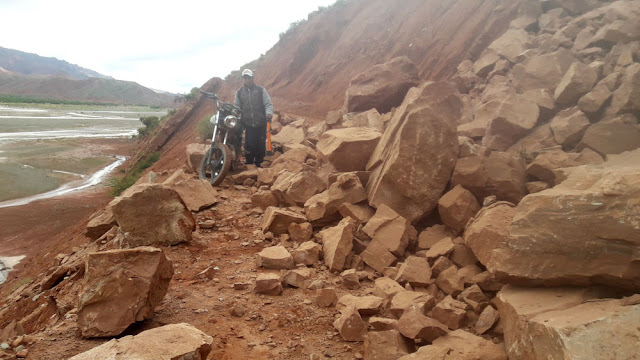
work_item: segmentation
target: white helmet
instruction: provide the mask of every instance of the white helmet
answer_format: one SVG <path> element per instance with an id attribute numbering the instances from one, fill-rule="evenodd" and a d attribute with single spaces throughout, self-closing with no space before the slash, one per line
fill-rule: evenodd
<path id="1" fill-rule="evenodd" d="M 253 77 L 253 72 L 249 69 L 244 69 L 242 72 L 242 76 L 245 77 L 243 76 L 248 76 Z"/>

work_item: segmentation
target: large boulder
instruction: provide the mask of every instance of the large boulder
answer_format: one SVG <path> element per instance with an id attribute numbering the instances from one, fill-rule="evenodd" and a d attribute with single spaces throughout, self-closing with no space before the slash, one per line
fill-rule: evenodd
<path id="1" fill-rule="evenodd" d="M 355 112 L 366 111 L 373 108 L 377 109 L 381 113 L 386 113 L 401 103 L 407 92 L 410 88 L 416 86 L 419 81 L 418 70 L 410 59 L 406 57 L 397 57 L 386 63 L 377 65 L 354 77 L 351 81 L 345 96 L 345 106 L 348 112 Z"/>
<path id="2" fill-rule="evenodd" d="M 473 194 L 460 185 L 457 185 L 440 199 L 438 203 L 438 212 L 443 223 L 458 233 L 462 233 L 464 230 L 468 221 L 475 215 L 480 208 L 477 200 Z"/>
<path id="3" fill-rule="evenodd" d="M 374 208 L 385 204 L 413 223 L 428 214 L 437 206 L 437 202 L 449 181 L 458 156 L 459 147 L 456 128 L 457 121 L 461 115 L 462 103 L 454 86 L 447 83 L 426 83 L 425 85 L 410 90 L 401 106 L 396 111 L 387 128 L 370 159 L 367 168 L 371 173 L 367 187 L 369 202 Z"/>
<path id="4" fill-rule="evenodd" d="M 189 324 L 181 323 L 167 325 L 144 331 L 134 336 L 130 335 L 117 339 L 112 340 L 94 348 L 72 357 L 68 360 L 122 359 L 150 360 L 169 359 L 183 359 L 202 360 L 206 359 L 211 350 L 213 338 Z"/>
<path id="5" fill-rule="evenodd" d="M 307 129 L 307 125 L 305 120 L 301 119 L 294 122 L 288 125 L 283 127 L 281 131 L 271 137 L 272 142 L 287 146 L 291 146 L 304 143 L 306 139 Z"/>
<path id="6" fill-rule="evenodd" d="M 317 149 L 328 158 L 337 171 L 341 172 L 360 171 L 364 171 L 371 155 L 381 137 L 380 132 L 376 129 L 365 127 L 357 127 L 353 128 L 347 128 L 330 130 L 321 135 L 317 145 Z"/>
<path id="7" fill-rule="evenodd" d="M 526 181 L 525 164 L 520 154 L 493 151 L 488 154 L 482 152 L 466 157 L 462 158 L 457 161 L 451 181 L 452 186 L 460 185 L 475 195 L 480 203 L 485 197 L 495 195 L 500 200 L 510 201 L 515 203 L 519 202 L 526 193 L 525 185 Z"/>
<path id="8" fill-rule="evenodd" d="M 123 250 L 114 250 L 89 254 L 86 263 L 83 285 L 79 293 L 78 308 L 78 323 L 82 337 L 94 337 L 117 336 L 133 323 L 144 320 L 152 315 L 155 307 L 161 302 L 168 289 L 169 283 L 173 275 L 173 267 L 171 261 L 167 259 L 163 250 L 151 247 L 140 247 L 135 249 Z"/>
<path id="9" fill-rule="evenodd" d="M 312 171 L 304 171 L 293 173 L 285 170 L 281 172 L 277 179 L 271 187 L 271 191 L 279 203 L 294 206 L 302 206 L 310 198 L 318 193 L 326 190 L 327 186 L 323 180 Z"/>
<path id="10" fill-rule="evenodd" d="M 351 253 L 353 246 L 354 233 L 356 224 L 351 218 L 347 217 L 342 220 L 337 226 L 326 229 L 319 233 L 319 237 L 321 237 L 323 245 L 322 244 L 324 262 L 331 271 L 341 271 L 345 266 L 347 260 Z"/>
<path id="11" fill-rule="evenodd" d="M 631 114 L 626 114 L 616 118 L 599 122 L 589 127 L 582 138 L 579 148 L 589 148 L 603 155 L 610 154 L 619 154 L 623 152 L 636 149 L 640 147 L 640 128 L 635 117 Z"/>
<path id="12" fill-rule="evenodd" d="M 502 277 L 521 283 L 563 285 L 579 285 L 593 283 L 602 283 L 636 290 L 640 289 L 640 266 L 635 255 L 640 244 L 640 234 L 637 229 L 640 210 L 636 200 L 640 197 L 640 149 L 615 156 L 603 164 L 576 167 L 569 170 L 567 179 L 553 188 L 526 196 L 514 210 L 501 206 L 503 213 L 492 215 L 481 212 L 465 233 L 466 243 L 488 270 Z"/>
<path id="13" fill-rule="evenodd" d="M 581 97 L 589 92 L 593 87 L 598 78 L 597 72 L 591 67 L 581 62 L 576 62 L 571 65 L 558 86 L 555 90 L 554 97 L 557 103 L 561 105 L 567 105 L 576 103 Z"/>
<path id="14" fill-rule="evenodd" d="M 366 192 L 358 176 L 354 173 L 345 173 L 339 175 L 334 183 L 332 183 L 326 191 L 315 195 L 307 200 L 304 205 L 304 210 L 308 220 L 313 221 L 329 218 L 336 215 L 341 205 L 345 203 L 355 204 L 366 199 Z"/>
<path id="15" fill-rule="evenodd" d="M 524 92 L 528 90 L 543 89 L 554 91 L 571 65 L 575 62 L 575 58 L 573 54 L 570 50 L 562 49 L 552 53 L 529 57 L 520 64 L 515 65 L 512 71 L 513 81 L 514 85 L 519 92 Z"/>
<path id="16" fill-rule="evenodd" d="M 93 240 L 97 240 L 102 236 L 114 226 L 118 224 L 117 223 L 110 205 L 104 208 L 99 210 L 92 215 L 86 227 L 85 235 Z"/>
<path id="17" fill-rule="evenodd" d="M 398 358 L 398 360 L 455 360 L 507 360 L 507 355 L 503 344 L 496 344 L 490 340 L 486 340 L 480 337 L 463 330 L 456 330 L 445 335 L 437 339 L 430 345 L 420 347 L 415 353 Z"/>
<path id="18" fill-rule="evenodd" d="M 626 359 L 634 359 L 640 350 L 640 332 L 637 327 L 640 320 L 640 298 L 612 299 L 597 299 L 606 295 L 603 290 L 584 288 L 522 288 L 511 286 L 504 286 L 496 298 L 505 335 L 505 344 L 510 359 L 603 359 L 607 358 Z"/>
<path id="19" fill-rule="evenodd" d="M 528 98 L 523 95 L 515 94 L 511 94 L 502 100 L 499 106 L 490 118 L 486 134 L 482 141 L 482 145 L 493 150 L 505 151 L 519 139 L 523 136 L 536 125 L 540 112 L 537 103 Z"/>
<path id="20" fill-rule="evenodd" d="M 527 49 L 529 38 L 528 33 L 521 29 L 508 29 L 504 34 L 492 42 L 488 47 L 488 49 L 493 50 L 498 55 L 506 58 L 512 62 L 516 62 L 516 58 Z M 481 69 L 485 67 L 479 65 L 475 68 L 483 73 Z"/>
<path id="21" fill-rule="evenodd" d="M 372 243 L 378 243 L 398 257 L 403 256 L 409 243 L 417 239 L 417 231 L 406 218 L 403 217 L 386 205 L 381 205 L 377 210 L 374 216 L 368 221 L 363 230 L 368 236 L 372 238 Z"/>
<path id="22" fill-rule="evenodd" d="M 590 122 L 583 112 L 575 108 L 571 108 L 557 114 L 550 122 L 550 127 L 556 141 L 565 148 L 570 149 L 574 147 L 581 139 L 587 129 L 590 125 Z"/>
<path id="23" fill-rule="evenodd" d="M 165 185 L 157 184 L 141 184 L 128 189 L 121 197 L 116 199 L 110 204 L 115 218 L 124 235 L 123 245 L 130 247 L 151 245 L 162 246 L 168 246 L 192 240 L 192 233 L 195 229 L 195 219 L 180 196 L 178 192 Z"/>
<path id="24" fill-rule="evenodd" d="M 607 111 L 611 113 L 636 112 L 640 111 L 640 63 L 634 63 L 626 68 L 624 74 L 620 87 L 614 92 L 612 96 L 610 109 Z"/>
<path id="25" fill-rule="evenodd" d="M 190 176 L 185 175 L 182 170 L 178 170 L 173 175 L 163 182 L 163 184 L 168 186 L 176 191 L 180 196 L 189 210 L 195 212 L 211 206 L 217 202 L 217 192 L 210 184 L 207 180 L 194 179 Z"/>

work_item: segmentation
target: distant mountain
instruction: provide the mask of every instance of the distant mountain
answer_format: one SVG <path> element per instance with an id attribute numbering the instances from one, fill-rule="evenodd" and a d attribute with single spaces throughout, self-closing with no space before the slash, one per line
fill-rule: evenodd
<path id="1" fill-rule="evenodd" d="M 94 71 L 57 59 L 0 47 L 0 95 L 9 95 L 48 100 L 55 100 L 142 105 L 169 107 L 174 106 L 175 95 L 147 88 L 134 82 L 117 80 Z"/>

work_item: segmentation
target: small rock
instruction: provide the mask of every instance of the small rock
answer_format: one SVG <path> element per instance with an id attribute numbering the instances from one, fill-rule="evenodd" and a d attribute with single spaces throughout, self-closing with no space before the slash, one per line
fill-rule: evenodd
<path id="1" fill-rule="evenodd" d="M 491 306 L 487 306 L 481 314 L 476 323 L 475 328 L 476 333 L 479 335 L 483 334 L 489 330 L 495 324 L 499 317 L 498 311 Z"/>
<path id="2" fill-rule="evenodd" d="M 359 313 L 355 307 L 351 306 L 343 311 L 342 315 L 336 320 L 333 325 L 338 331 L 344 340 L 349 341 L 363 341 L 366 333 L 367 327 L 366 323 L 362 319 Z"/>
<path id="3" fill-rule="evenodd" d="M 238 304 L 234 306 L 233 306 L 230 313 L 231 313 L 232 316 L 237 317 L 242 317 L 245 313 L 246 311 L 243 305 Z"/>
<path id="4" fill-rule="evenodd" d="M 198 225 L 200 228 L 205 229 L 211 229 L 215 227 L 215 221 L 210 219 L 208 220 L 204 220 L 199 222 Z"/>
<path id="5" fill-rule="evenodd" d="M 335 306 L 338 300 L 336 291 L 332 288 L 326 288 L 318 290 L 318 295 L 316 298 L 316 302 L 318 306 L 323 307 L 328 307 Z"/>
<path id="6" fill-rule="evenodd" d="M 277 274 L 268 273 L 270 274 L 259 274 L 256 280 L 256 284 L 253 292 L 269 295 L 280 295 L 283 291 L 280 276 Z"/>

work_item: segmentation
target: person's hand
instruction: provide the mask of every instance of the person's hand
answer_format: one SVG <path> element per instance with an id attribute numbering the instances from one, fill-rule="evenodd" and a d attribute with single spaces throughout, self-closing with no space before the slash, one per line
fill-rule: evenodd
<path id="1" fill-rule="evenodd" d="M 271 114 L 267 114 L 266 117 L 268 123 L 269 121 L 269 124 L 272 120 L 273 115 Z"/>

